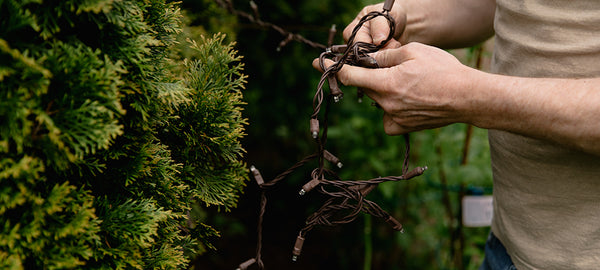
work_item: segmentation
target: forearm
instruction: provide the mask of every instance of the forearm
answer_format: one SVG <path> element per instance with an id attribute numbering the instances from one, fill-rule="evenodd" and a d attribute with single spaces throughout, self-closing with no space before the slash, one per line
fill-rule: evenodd
<path id="1" fill-rule="evenodd" d="M 384 112 L 383 122 L 386 133 L 390 135 L 398 135 L 420 130 L 440 127 L 457 122 L 472 124 L 482 128 L 502 130 L 550 141 L 600 156 L 600 78 L 581 79 L 529 78 L 507 76 L 487 73 L 463 65 L 456 58 L 445 51 L 418 43 L 410 43 L 398 48 L 380 51 L 372 55 L 382 68 L 374 69 L 345 65 L 336 75 L 342 84 L 361 87 L 368 96 L 381 106 Z M 318 68 L 318 59 L 312 64 Z"/>
<path id="2" fill-rule="evenodd" d="M 483 128 L 504 130 L 528 136 L 551 141 L 590 153 L 600 155 L 600 78 L 590 79 L 558 79 L 536 78 L 523 78 L 481 73 L 475 76 L 472 89 L 476 89 L 471 95 L 472 99 L 468 105 L 467 113 L 471 118 L 466 121 Z"/>
<path id="3" fill-rule="evenodd" d="M 485 40 L 493 35 L 493 23 L 495 8 L 495 0 L 448 0 L 444 1 L 434 0 L 406 0 L 404 1 L 396 1 L 396 4 L 400 4 L 405 10 L 407 18 L 407 22 L 405 30 L 400 39 L 400 43 L 405 44 L 415 41 L 447 49 L 471 46 Z"/>

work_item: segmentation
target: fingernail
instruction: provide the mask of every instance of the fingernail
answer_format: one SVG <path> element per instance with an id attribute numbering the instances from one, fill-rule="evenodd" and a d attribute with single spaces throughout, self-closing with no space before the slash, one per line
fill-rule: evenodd
<path id="1" fill-rule="evenodd" d="M 387 35 L 382 34 L 378 34 L 373 38 L 374 44 L 378 45 L 382 42 L 387 38 Z"/>
<path id="2" fill-rule="evenodd" d="M 367 55 L 371 57 L 374 58 L 378 55 L 380 51 L 376 51 L 374 52 L 370 53 Z"/>

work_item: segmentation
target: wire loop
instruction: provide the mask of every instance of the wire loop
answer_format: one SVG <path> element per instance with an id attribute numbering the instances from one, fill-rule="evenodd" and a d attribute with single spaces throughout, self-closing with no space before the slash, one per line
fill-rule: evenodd
<path id="1" fill-rule="evenodd" d="M 374 202 L 364 198 L 380 183 L 392 181 L 404 181 L 423 174 L 427 167 L 418 167 L 408 171 L 410 146 L 408 133 L 404 135 L 405 145 L 405 153 L 402 168 L 402 175 L 396 176 L 379 177 L 367 180 L 342 180 L 333 170 L 326 168 L 324 160 L 328 160 L 342 168 L 340 160 L 327 151 L 325 146 L 327 138 L 328 116 L 332 101 L 339 97 L 341 91 L 337 86 L 336 73 L 340 71 L 344 64 L 377 68 L 377 62 L 368 55 L 379 50 L 392 39 L 395 31 L 395 21 L 389 14 L 393 1 L 387 0 L 383 12 L 371 12 L 361 18 L 348 40 L 347 45 L 330 45 L 319 55 L 320 65 L 323 72 L 313 99 L 313 112 L 310 117 L 311 122 L 310 130 L 317 145 L 317 152 L 304 158 L 272 180 L 265 182 L 257 178 L 257 182 L 262 189 L 260 209 L 258 223 L 257 252 L 255 260 L 259 269 L 265 269 L 261 258 L 262 242 L 262 224 L 267 202 L 266 190 L 285 178 L 298 168 L 313 160 L 318 158 L 318 167 L 313 170 L 309 180 L 302 188 L 298 194 L 303 195 L 312 190 L 316 190 L 328 198 L 321 207 L 307 218 L 304 227 L 300 230 L 292 252 L 293 262 L 297 260 L 308 232 L 316 226 L 331 226 L 349 223 L 355 220 L 361 212 L 380 218 L 389 224 L 395 230 L 403 232 L 403 225 Z M 369 43 L 354 41 L 359 30 L 365 23 L 379 16 L 386 18 L 389 25 L 390 31 L 387 37 L 382 43 L 377 45 Z M 323 123 L 323 131 L 319 134 L 319 115 L 324 101 L 326 101 Z M 330 92 L 326 100 L 323 88 L 326 80 L 329 82 Z M 330 67 L 325 67 L 325 59 L 330 59 L 335 62 Z M 254 176 L 262 178 L 255 167 L 250 168 Z M 328 43 L 332 43 L 335 27 L 332 27 Z"/>

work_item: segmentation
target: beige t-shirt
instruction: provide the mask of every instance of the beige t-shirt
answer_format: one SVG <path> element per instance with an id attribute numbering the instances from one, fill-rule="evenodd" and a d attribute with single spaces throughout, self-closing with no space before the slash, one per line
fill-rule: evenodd
<path id="1" fill-rule="evenodd" d="M 490 130 L 489 134 L 494 180 L 494 214 L 492 230 L 505 246 L 517 269 L 600 269 L 600 157 L 573 150 L 550 142 L 530 138 L 498 130 Z M 525 77 L 560 77 L 567 78 L 600 77 L 600 0 L 497 0 L 496 16 L 494 25 L 496 33 L 492 71 L 496 73 Z M 585 119 L 591 123 L 600 122 L 600 115 L 594 119 Z"/>

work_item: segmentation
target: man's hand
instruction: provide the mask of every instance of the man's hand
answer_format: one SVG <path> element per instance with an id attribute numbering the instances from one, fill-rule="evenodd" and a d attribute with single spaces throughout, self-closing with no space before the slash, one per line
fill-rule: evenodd
<path id="1" fill-rule="evenodd" d="M 387 37 L 390 30 L 388 22 L 385 17 L 379 16 L 365 23 L 358 31 L 355 37 L 355 42 L 362 42 L 371 43 L 377 45 L 381 44 Z M 402 34 L 406 25 L 406 14 L 400 3 L 396 3 L 392 8 L 389 15 L 394 18 L 396 25 L 396 30 L 394 34 L 394 38 L 399 38 Z M 374 11 L 383 11 L 383 3 L 380 4 L 367 6 L 362 9 L 351 23 L 344 29 L 343 34 L 344 40 L 348 41 L 354 29 L 363 16 Z M 400 44 L 397 40 L 391 39 L 382 49 L 396 48 L 400 46 Z"/>
<path id="2" fill-rule="evenodd" d="M 469 114 L 469 78 L 479 72 L 463 65 L 452 55 L 440 49 L 418 43 L 410 43 L 401 47 L 377 52 L 371 55 L 378 63 L 381 68 L 371 69 L 346 65 L 337 73 L 338 80 L 345 85 L 361 87 L 369 97 L 379 104 L 384 111 L 383 117 L 385 132 L 390 135 L 397 135 L 419 130 L 444 126 L 456 122 L 467 122 Z M 313 62 L 313 66 L 319 68 L 318 59 Z M 333 62 L 329 62 L 324 65 L 329 66 Z"/>

